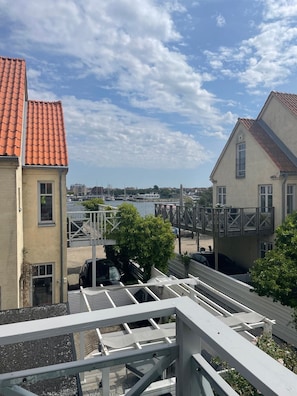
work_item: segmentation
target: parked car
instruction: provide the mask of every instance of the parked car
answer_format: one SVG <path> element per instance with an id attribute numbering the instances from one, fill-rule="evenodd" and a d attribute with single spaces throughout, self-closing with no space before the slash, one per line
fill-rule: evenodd
<path id="1" fill-rule="evenodd" d="M 122 275 L 118 269 L 112 261 L 108 259 L 102 259 L 96 258 L 96 287 L 101 285 L 106 286 L 110 285 L 119 284 L 121 280 Z M 83 265 L 80 270 L 79 277 L 79 285 L 85 287 L 92 287 L 92 259 L 87 259 Z"/>
<path id="2" fill-rule="evenodd" d="M 231 259 L 227 256 L 221 253 L 218 253 L 218 270 L 223 273 L 229 275 L 244 273 L 248 271 L 241 267 Z M 193 253 L 190 255 L 192 259 L 211 268 L 215 269 L 215 251 L 201 251 L 199 252 Z"/>

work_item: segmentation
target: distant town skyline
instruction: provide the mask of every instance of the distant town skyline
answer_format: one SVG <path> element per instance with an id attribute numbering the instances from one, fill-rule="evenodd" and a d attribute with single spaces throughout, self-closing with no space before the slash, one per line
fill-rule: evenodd
<path id="1" fill-rule="evenodd" d="M 181 187 L 186 190 L 197 190 L 210 188 L 213 186 L 204 187 L 194 186 L 190 187 L 178 186 L 180 187 L 168 186 L 159 186 L 155 184 L 155 185 L 146 187 L 142 187 L 138 188 L 134 186 L 127 186 L 123 188 L 115 186 L 114 187 L 110 185 L 106 186 L 88 186 L 83 183 L 75 183 L 66 187 L 69 191 L 73 190 L 75 188 L 79 189 L 80 188 L 84 188 L 87 192 L 87 190 L 96 189 L 101 189 L 105 191 L 108 190 L 153 190 L 156 185 L 159 189 L 168 189 L 179 190 L 182 188 Z"/>
<path id="2" fill-rule="evenodd" d="M 297 18 L 297 2 L 286 0 L 249 0 L 233 1 L 211 0 L 170 0 L 111 0 L 107 1 L 61 0 L 42 1 L 28 0 L 0 0 L 0 27 L 1 31 L 0 56 L 26 59 L 29 100 L 62 101 L 67 137 L 69 164 L 67 184 L 84 183 L 89 186 L 108 185 L 123 188 L 128 185 L 143 188 L 155 184 L 165 186 L 211 186 L 209 177 L 238 118 L 255 118 L 271 90 L 297 94 L 296 66 Z"/>

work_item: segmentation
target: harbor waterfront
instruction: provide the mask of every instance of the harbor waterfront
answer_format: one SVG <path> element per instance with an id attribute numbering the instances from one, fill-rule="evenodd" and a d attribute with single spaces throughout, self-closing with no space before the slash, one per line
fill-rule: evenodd
<path id="1" fill-rule="evenodd" d="M 115 200 L 106 202 L 106 205 L 109 205 L 113 207 L 117 207 L 123 204 L 123 203 L 127 203 L 132 205 L 135 206 L 141 216 L 143 217 L 147 215 L 154 215 L 155 211 L 154 206 L 156 202 L 149 201 L 143 200 L 145 201 L 128 201 L 118 200 Z M 84 211 L 84 208 L 80 201 L 71 201 L 67 203 L 67 211 L 69 212 L 80 211 Z"/>

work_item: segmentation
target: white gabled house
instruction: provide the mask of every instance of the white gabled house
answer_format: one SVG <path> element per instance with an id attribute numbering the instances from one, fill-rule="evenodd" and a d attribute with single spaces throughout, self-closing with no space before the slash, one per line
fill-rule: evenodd
<path id="1" fill-rule="evenodd" d="M 259 207 L 259 220 L 263 214 L 271 213 L 274 217 L 274 226 L 276 227 L 282 223 L 287 215 L 293 212 L 297 207 L 296 189 L 297 181 L 297 95 L 284 93 L 271 92 L 259 114 L 256 119 L 247 119 L 239 118 L 211 174 L 210 178 L 213 184 L 213 202 L 233 210 L 235 216 L 237 208 L 252 208 Z M 267 250 L 273 248 L 274 234 L 269 232 L 267 235 L 255 234 L 241 235 L 234 237 L 227 236 L 218 238 L 218 250 L 228 255 L 241 265 L 248 268 L 252 265 L 255 259 L 264 255 Z"/>

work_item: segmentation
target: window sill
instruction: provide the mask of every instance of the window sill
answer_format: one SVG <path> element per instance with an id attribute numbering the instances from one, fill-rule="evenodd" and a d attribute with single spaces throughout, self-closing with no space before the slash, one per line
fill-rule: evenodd
<path id="1" fill-rule="evenodd" d="M 38 225 L 38 227 L 52 227 L 56 226 L 56 223 L 54 222 L 39 222 Z"/>

